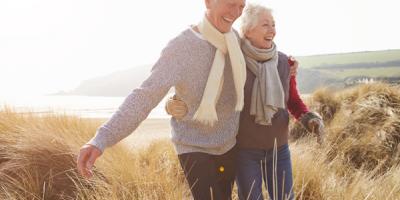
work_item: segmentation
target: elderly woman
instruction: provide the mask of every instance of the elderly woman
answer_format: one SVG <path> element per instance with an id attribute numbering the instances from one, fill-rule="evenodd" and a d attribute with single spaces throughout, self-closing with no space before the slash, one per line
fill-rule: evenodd
<path id="1" fill-rule="evenodd" d="M 299 96 L 296 86 L 295 76 L 290 76 L 290 59 L 284 54 L 277 51 L 277 47 L 273 41 L 276 34 L 275 22 L 270 9 L 259 5 L 248 5 L 242 17 L 241 33 L 242 37 L 241 47 L 246 60 L 247 70 L 247 77 L 244 90 L 244 107 L 241 113 L 239 129 L 237 137 L 238 154 L 236 159 L 238 193 L 241 200 L 250 199 L 263 199 L 262 190 L 263 178 L 270 196 L 273 200 L 294 199 L 293 187 L 292 170 L 288 140 L 289 112 L 309 130 L 323 128 L 323 123 L 318 114 L 309 111 Z M 175 116 L 180 117 L 186 112 L 180 101 L 167 101 L 167 112 Z M 298 65 L 296 60 L 293 65 Z"/>

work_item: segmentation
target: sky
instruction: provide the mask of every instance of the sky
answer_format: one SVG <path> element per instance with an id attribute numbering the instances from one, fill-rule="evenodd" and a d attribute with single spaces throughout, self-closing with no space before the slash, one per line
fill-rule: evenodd
<path id="1" fill-rule="evenodd" d="M 197 23 L 205 14 L 204 0 L 111 0 L 0 0 L 0 95 L 41 94 L 53 93 L 63 90 L 70 90 L 79 85 L 81 81 L 120 70 L 154 63 L 167 42 L 189 26 Z M 253 0 L 247 0 L 248 3 L 260 3 L 273 9 L 277 30 L 275 41 L 279 50 L 294 56 L 334 53 L 391 49 L 400 49 L 400 28 L 397 24 L 400 17 L 399 7 L 400 1 L 396 0 Z M 236 23 L 234 27 L 238 28 L 240 24 Z"/>

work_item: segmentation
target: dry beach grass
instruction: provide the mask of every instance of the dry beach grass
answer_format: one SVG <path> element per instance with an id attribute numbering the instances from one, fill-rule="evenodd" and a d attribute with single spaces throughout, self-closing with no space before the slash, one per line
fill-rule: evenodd
<path id="1" fill-rule="evenodd" d="M 92 136 L 103 120 L 98 120 L 56 115 L 38 116 L 31 114 L 21 115 L 8 108 L 0 110 L 0 199 L 161 199 L 186 199 L 190 195 L 172 145 L 167 138 L 169 130 L 168 123 L 164 120 L 144 122 L 138 131 L 123 142 L 107 150 L 103 156 L 96 163 L 94 179 L 88 180 L 82 179 L 77 173 L 75 161 L 79 147 Z M 399 165 L 400 141 L 400 87 L 381 84 L 359 86 L 341 91 L 318 90 L 309 97 L 308 104 L 312 109 L 321 113 L 326 124 L 326 139 L 324 145 L 319 145 L 313 135 L 304 131 L 298 124 L 293 123 L 291 147 L 294 172 L 296 199 L 310 199 L 314 200 L 331 199 L 400 199 L 400 169 Z M 153 134 L 152 140 L 135 138 L 135 135 L 145 135 Z M 235 193 L 234 199 L 238 199 Z"/>

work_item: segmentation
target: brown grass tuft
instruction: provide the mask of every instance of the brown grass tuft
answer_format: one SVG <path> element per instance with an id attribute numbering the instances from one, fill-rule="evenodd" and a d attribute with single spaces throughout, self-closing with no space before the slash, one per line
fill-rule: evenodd
<path id="1" fill-rule="evenodd" d="M 327 139 L 326 144 L 329 148 L 327 159 L 329 160 L 338 159 L 342 160 L 343 164 L 354 169 L 361 169 L 373 172 L 377 174 L 383 173 L 393 166 L 399 164 L 398 156 L 400 148 L 399 144 L 400 140 L 400 89 L 396 86 L 391 86 L 379 83 L 375 84 L 362 85 L 341 91 L 331 91 L 324 89 L 316 91 L 310 98 L 310 107 L 314 110 L 321 112 L 326 125 L 327 135 Z M 303 128 L 295 124 L 292 133 L 294 139 L 298 139 L 309 134 Z"/>
<path id="2" fill-rule="evenodd" d="M 106 151 L 96 164 L 95 177 L 90 180 L 86 180 L 79 176 L 76 169 L 76 157 L 80 147 L 94 134 L 101 121 L 80 119 L 76 117 L 54 115 L 38 117 L 31 114 L 23 115 L 15 113 L 11 109 L 7 108 L 0 112 L 0 199 L 181 199 L 189 194 L 184 182 L 184 178 L 180 170 L 175 153 L 170 142 L 164 140 L 156 142 L 145 149 L 132 152 L 127 150 L 126 146 L 118 145 Z"/>

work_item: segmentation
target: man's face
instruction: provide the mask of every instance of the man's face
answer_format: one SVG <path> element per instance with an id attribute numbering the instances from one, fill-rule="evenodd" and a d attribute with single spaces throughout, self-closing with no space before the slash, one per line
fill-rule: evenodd
<path id="1" fill-rule="evenodd" d="M 207 14 L 206 14 L 208 19 L 214 26 L 218 30 L 223 33 L 229 32 L 234 22 L 242 13 L 243 9 L 245 6 L 246 0 L 205 0 L 207 9 Z"/>

